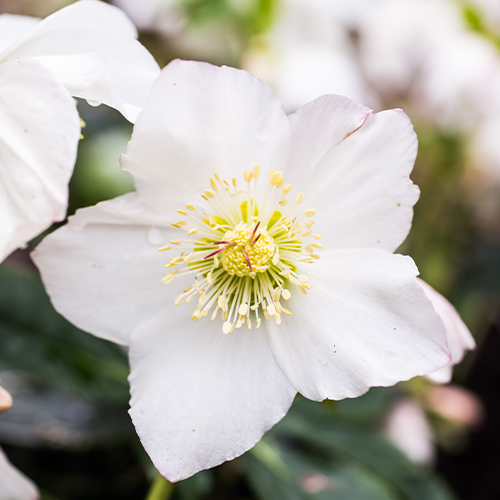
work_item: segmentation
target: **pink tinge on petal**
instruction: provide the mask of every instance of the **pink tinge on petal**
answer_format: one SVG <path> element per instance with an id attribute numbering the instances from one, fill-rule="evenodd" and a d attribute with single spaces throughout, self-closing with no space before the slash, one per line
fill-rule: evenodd
<path id="1" fill-rule="evenodd" d="M 308 203 L 313 203 L 318 215 L 316 230 L 321 233 L 325 247 L 336 248 L 379 248 L 393 252 L 401 245 L 410 230 L 414 207 L 419 195 L 419 190 L 412 182 L 409 176 L 413 167 L 417 151 L 417 138 L 409 118 L 402 110 L 396 109 L 373 114 L 370 110 L 351 100 L 340 96 L 323 96 L 300 109 L 290 117 L 292 125 L 292 149 L 285 174 L 292 187 L 303 192 Z"/>
<path id="2" fill-rule="evenodd" d="M 466 351 L 474 349 L 476 346 L 474 339 L 469 330 L 452 304 L 443 296 L 436 291 L 421 279 L 416 279 L 435 309 L 443 323 L 446 331 L 448 344 L 452 357 L 450 364 L 452 366 L 460 362 L 464 356 Z M 428 378 L 439 383 L 448 382 L 451 378 L 451 371 L 448 366 L 443 369 L 426 375 Z"/>

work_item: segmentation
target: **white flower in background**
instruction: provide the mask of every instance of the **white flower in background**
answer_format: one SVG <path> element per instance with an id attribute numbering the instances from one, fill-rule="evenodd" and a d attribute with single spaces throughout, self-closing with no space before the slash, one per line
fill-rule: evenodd
<path id="1" fill-rule="evenodd" d="M 88 0 L 75 3 L 42 20 L 5 14 L 0 16 L 0 158 L 2 166 L 0 174 L 0 262 L 13 251 L 26 243 L 56 221 L 65 219 L 69 182 L 75 161 L 80 132 L 79 117 L 71 95 L 87 99 L 95 104 L 102 102 L 117 109 L 132 122 L 143 105 L 152 82 L 159 73 L 159 68 L 149 53 L 136 39 L 136 30 L 123 13 L 118 9 L 97 1 Z"/>
<path id="2" fill-rule="evenodd" d="M 368 22 L 361 24 L 359 33 L 362 67 L 367 79 L 387 102 L 403 102 L 413 118 L 438 127 L 446 133 L 460 134 L 466 142 L 466 162 L 470 171 L 467 183 L 470 199 L 480 223 L 490 235 L 499 231 L 498 225 L 499 215 L 500 149 L 497 144 L 500 127 L 500 53 L 498 48 L 500 3 L 495 0 L 473 0 L 466 2 L 450 0 L 378 0 L 378 9 L 373 11 Z"/>
<path id="3" fill-rule="evenodd" d="M 420 114 L 445 129 L 475 134 L 479 124 L 490 117 L 497 119 L 500 109 L 500 53 L 496 47 L 485 39 L 475 34 L 464 32 L 447 40 L 430 50 L 420 67 L 409 97 L 413 108 Z"/>
<path id="4" fill-rule="evenodd" d="M 0 500 L 37 500 L 39 497 L 38 492 L 34 484 L 10 463 L 0 448 Z M 0 386 L 0 414 L 8 410 L 12 405 L 12 399 L 9 393 Z"/>
<path id="5" fill-rule="evenodd" d="M 418 397 L 405 396 L 398 398 L 389 411 L 382 427 L 383 432 L 387 438 L 409 457 L 412 461 L 426 465 L 432 465 L 436 456 L 437 441 L 452 451 L 461 445 L 468 432 L 479 426 L 484 419 L 485 410 L 481 401 L 475 394 L 461 387 L 452 385 L 439 385 L 429 384 L 419 388 Z M 439 425 L 435 425 L 437 415 L 439 419 Z"/>
<path id="6" fill-rule="evenodd" d="M 379 9 L 373 12 L 370 21 L 361 26 L 360 37 L 361 57 L 367 78 L 381 94 L 390 100 L 406 98 L 415 115 L 423 115 L 429 120 L 449 130 L 473 132 L 481 120 L 488 116 L 497 115 L 500 107 L 500 56 L 497 47 L 486 37 L 472 31 L 466 20 L 464 4 L 451 0 L 410 0 L 403 2 L 396 0 L 380 0 Z"/>
<path id="7" fill-rule="evenodd" d="M 362 5 L 343 5 L 341 9 L 336 8 L 330 0 L 313 0 L 306 2 L 299 0 L 287 0 L 280 3 L 275 21 L 269 31 L 256 39 L 243 56 L 242 66 L 266 82 L 278 96 L 286 111 L 294 111 L 311 100 L 325 94 L 338 94 L 375 105 L 376 101 L 374 94 L 368 90 L 359 66 L 347 26 Z M 342 18 L 342 12 L 346 19 Z"/>
<path id="8" fill-rule="evenodd" d="M 451 354 L 451 360 L 450 364 L 432 373 L 426 375 L 429 379 L 435 382 L 442 383 L 450 382 L 452 375 L 452 367 L 463 359 L 466 351 L 475 349 L 476 345 L 474 339 L 469 330 L 451 303 L 444 297 L 422 280 L 418 279 L 419 283 L 441 319 L 445 327 L 449 347 Z"/>
<path id="9" fill-rule="evenodd" d="M 413 461 L 420 464 L 426 465 L 430 465 L 434 462 L 436 453 L 433 433 L 428 421 L 427 416 L 421 404 L 416 400 L 410 397 L 405 397 L 398 400 L 390 410 L 383 426 L 383 431 L 387 438 Z"/>
<path id="10" fill-rule="evenodd" d="M 113 0 L 112 3 L 127 13 L 139 30 L 152 31 L 157 31 L 165 35 L 170 36 L 179 35 L 186 23 L 186 20 L 179 0 L 144 0 L 140 2 L 136 0 Z"/>
<path id="11" fill-rule="evenodd" d="M 287 412 L 297 391 L 313 400 L 357 397 L 372 386 L 385 386 L 436 370 L 449 362 L 444 327 L 415 278 L 418 272 L 411 258 L 392 253 L 407 236 L 418 191 L 409 178 L 417 150 L 416 136 L 408 118 L 400 109 L 373 114 L 369 109 L 345 97 L 326 95 L 288 116 L 267 86 L 244 71 L 194 62 L 174 61 L 165 68 L 137 122 L 121 166 L 132 174 L 138 191 L 78 212 L 67 225 L 45 238 L 32 255 L 55 307 L 78 326 L 98 336 L 129 346 L 131 369 L 131 415 L 144 447 L 161 473 L 174 482 L 248 451 Z"/>
<path id="12" fill-rule="evenodd" d="M 96 0 L 82 0 L 60 10 L 43 20 L 7 14 L 0 16 L 1 46 L 0 58 L 1 64 L 12 61 L 35 60 L 41 63 L 54 74 L 55 78 L 64 85 L 74 97 L 81 97 L 95 104 L 104 103 L 119 110 L 129 121 L 134 122 L 137 115 L 144 105 L 150 86 L 159 74 L 159 67 L 151 55 L 137 40 L 137 29 L 121 10 Z"/>
<path id="13" fill-rule="evenodd" d="M 418 76 L 421 65 L 433 50 L 453 35 L 463 32 L 465 28 L 464 20 L 454 0 L 408 0 L 404 2 L 397 0 L 378 0 L 376 9 L 372 10 L 370 19 L 361 26 L 360 37 L 360 53 L 364 72 L 368 80 L 381 94 L 389 99 L 406 94 Z"/>

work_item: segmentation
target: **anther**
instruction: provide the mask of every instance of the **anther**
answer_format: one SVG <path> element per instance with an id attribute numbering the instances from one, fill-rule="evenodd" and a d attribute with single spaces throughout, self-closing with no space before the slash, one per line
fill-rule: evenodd
<path id="1" fill-rule="evenodd" d="M 171 226 L 175 227 L 176 228 L 180 228 L 187 224 L 186 223 L 185 221 L 179 221 L 177 222 L 170 222 Z"/>
<path id="2" fill-rule="evenodd" d="M 297 205 L 301 203 L 304 197 L 304 193 L 300 192 L 296 197 L 294 201 L 294 204 Z"/>
<path id="3" fill-rule="evenodd" d="M 260 165 L 258 164 L 256 164 L 253 168 L 253 176 L 256 180 L 260 177 L 261 169 Z"/>

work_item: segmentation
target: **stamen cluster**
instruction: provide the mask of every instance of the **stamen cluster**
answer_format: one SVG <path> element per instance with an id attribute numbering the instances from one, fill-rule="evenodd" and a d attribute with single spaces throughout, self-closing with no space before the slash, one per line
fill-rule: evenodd
<path id="1" fill-rule="evenodd" d="M 230 183 L 216 174 L 210 179 L 211 187 L 200 196 L 212 206 L 213 213 L 202 212 L 190 203 L 186 205 L 186 210 L 177 210 L 185 219 L 170 223 L 174 227 L 185 230 L 193 238 L 173 240 L 158 251 L 166 251 L 177 247 L 181 250 L 180 255 L 170 258 L 167 268 L 182 267 L 168 272 L 163 279 L 163 283 L 170 283 L 177 276 L 194 273 L 194 283 L 176 298 L 175 304 L 188 303 L 197 295 L 198 301 L 191 318 L 197 320 L 211 313 L 211 320 L 215 319 L 220 309 L 223 322 L 223 333 L 228 334 L 246 324 L 250 330 L 254 319 L 257 328 L 261 325 L 260 309 L 267 321 L 274 317 L 276 324 L 281 324 L 281 314 L 292 315 L 281 303 L 281 299 L 288 300 L 291 296 L 289 285 L 293 285 L 305 294 L 310 287 L 306 275 L 297 274 L 297 262 L 313 263 L 320 257 L 315 252 L 321 248 L 320 235 L 312 233 L 314 210 L 310 209 L 301 212 L 298 208 L 304 197 L 303 192 L 297 195 L 292 205 L 288 207 L 287 195 L 291 189 L 290 184 L 285 184 L 282 172 L 272 170 L 269 175 L 267 188 L 263 196 L 258 196 L 257 185 L 261 169 L 258 164 L 251 171 L 245 170 L 243 174 L 247 189 L 239 189 L 235 177 Z"/>

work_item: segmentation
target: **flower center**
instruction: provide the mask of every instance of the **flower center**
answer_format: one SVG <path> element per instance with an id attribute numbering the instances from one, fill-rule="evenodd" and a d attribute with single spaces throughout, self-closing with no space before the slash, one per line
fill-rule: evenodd
<path id="1" fill-rule="evenodd" d="M 271 265 L 270 261 L 274 254 L 276 249 L 273 238 L 263 229 L 257 233 L 259 223 L 255 224 L 240 223 L 231 231 L 227 231 L 224 236 L 224 241 L 219 244 L 219 248 L 223 250 L 222 255 L 222 266 L 230 275 L 243 276 L 254 276 L 258 272 L 262 273 L 267 271 Z"/>
<path id="2" fill-rule="evenodd" d="M 178 306 L 184 299 L 187 304 L 197 295 L 198 301 L 191 318 L 198 320 L 212 312 L 211 319 L 215 319 L 219 312 L 223 322 L 222 331 L 227 334 L 246 324 L 250 330 L 254 321 L 257 328 L 261 325 L 260 312 L 267 321 L 273 317 L 277 325 L 281 324 L 281 314 L 292 315 L 281 303 L 291 298 L 290 285 L 305 294 L 309 288 L 306 275 L 297 274 L 297 265 L 301 263 L 313 263 L 320 257 L 314 252 L 321 247 L 319 234 L 312 234 L 314 210 L 299 210 L 305 194 L 299 193 L 289 207 L 286 195 L 292 190 L 290 184 L 284 184 L 284 177 L 280 172 L 270 171 L 266 192 L 258 193 L 257 182 L 260 176 L 260 166 L 256 165 L 252 171 L 245 170 L 243 174 L 247 189 L 239 189 L 235 177 L 230 183 L 216 174 L 210 179 L 211 187 L 202 194 L 202 198 L 211 206 L 211 213 L 203 212 L 190 203 L 186 205 L 186 210 L 177 210 L 186 219 L 170 223 L 173 227 L 184 230 L 190 238 L 173 240 L 159 251 L 171 250 L 174 246 L 181 249 L 181 254 L 171 258 L 166 268 L 180 267 L 168 272 L 163 279 L 163 283 L 170 283 L 179 275 L 194 274 L 194 283 L 180 294 L 175 302 Z"/>

